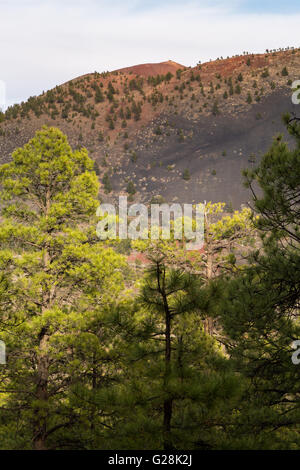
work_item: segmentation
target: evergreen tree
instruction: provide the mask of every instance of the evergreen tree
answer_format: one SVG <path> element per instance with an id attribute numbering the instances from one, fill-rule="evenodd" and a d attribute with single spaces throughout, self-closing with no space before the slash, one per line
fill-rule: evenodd
<path id="1" fill-rule="evenodd" d="M 161 449 L 167 450 L 196 448 L 200 449 L 223 448 L 228 437 L 226 430 L 228 421 L 239 397 L 240 388 L 227 360 L 222 354 L 214 339 L 203 331 L 203 308 L 206 302 L 201 290 L 201 281 L 199 277 L 166 264 L 167 257 L 151 257 L 151 265 L 142 284 L 140 297 L 137 302 L 136 311 L 136 338 L 129 347 L 127 381 L 119 390 L 115 397 L 121 418 L 112 436 L 117 439 L 118 448 Z M 135 411 L 132 415 L 133 406 Z"/>
<path id="2" fill-rule="evenodd" d="M 214 116 L 216 116 L 220 114 L 220 110 L 218 104 L 218 103 L 219 102 L 215 101 L 212 108 L 212 112 Z"/>
<path id="3" fill-rule="evenodd" d="M 129 181 L 127 185 L 127 189 L 128 195 L 129 193 L 132 197 L 136 192 L 136 189 L 134 183 L 131 181 Z"/>
<path id="4" fill-rule="evenodd" d="M 104 96 L 100 87 L 98 85 L 95 90 L 95 101 L 96 103 L 100 103 L 104 101 Z"/>
<path id="5" fill-rule="evenodd" d="M 205 205 L 204 220 L 204 247 L 202 253 L 195 259 L 198 269 L 200 268 L 201 276 L 205 283 L 207 283 L 214 279 L 221 277 L 226 273 L 234 276 L 238 271 L 241 263 L 250 247 L 252 247 L 255 239 L 255 231 L 253 223 L 251 219 L 251 211 L 245 208 L 241 211 L 232 211 L 232 215 L 223 215 L 225 207 L 225 203 L 218 203 L 214 204 L 210 202 Z M 216 333 L 216 326 L 213 317 L 208 316 L 204 322 L 204 327 L 207 332 L 212 335 Z"/>
<path id="6" fill-rule="evenodd" d="M 187 181 L 189 181 L 191 177 L 189 169 L 185 169 L 183 173 L 182 178 Z"/>
<path id="7" fill-rule="evenodd" d="M 109 175 L 109 172 L 106 172 L 103 177 L 102 183 L 103 183 L 104 190 L 106 194 L 110 193 L 112 191 L 112 187 Z"/>
<path id="8" fill-rule="evenodd" d="M 2 338 L 6 344 L 8 355 L 7 367 L 1 368 L 1 388 L 3 393 L 0 410 L 1 448 L 32 449 L 79 448 L 83 445 L 87 416 L 80 411 L 75 392 L 78 383 L 88 382 L 92 369 L 101 370 L 101 377 L 105 376 L 106 367 L 104 361 L 112 342 L 108 332 L 104 333 L 103 328 L 94 326 L 94 331 L 87 326 L 98 319 L 122 288 L 122 274 L 123 258 L 109 249 L 104 249 L 95 236 L 95 221 L 93 217 L 97 206 L 98 183 L 93 164 L 85 149 L 72 151 L 65 136 L 57 129 L 44 127 L 23 147 L 13 153 L 12 162 L 0 167 L 3 206 L 0 230 L 1 249 L 0 254 L 0 305 L 1 323 L 6 323 Z"/>
<path id="9" fill-rule="evenodd" d="M 261 232 L 261 249 L 251 254 L 248 259 L 249 265 L 240 271 L 240 275 L 235 279 L 220 283 L 220 300 L 218 304 L 219 314 L 227 339 L 227 349 L 236 363 L 237 370 L 246 377 L 249 383 L 239 414 L 235 436 L 239 447 L 292 449 L 300 446 L 299 422 L 300 412 L 299 389 L 300 369 L 292 361 L 293 348 L 292 343 L 300 338 L 299 311 L 300 293 L 300 234 L 299 230 L 300 222 L 299 197 L 300 191 L 300 127 L 297 120 L 292 120 L 286 115 L 287 128 L 296 141 L 295 147 L 291 149 L 283 141 L 281 136 L 277 137 L 257 168 L 251 171 L 245 172 L 246 181 L 253 194 L 254 208 L 259 217 L 254 221 Z M 257 183 L 261 189 L 258 195 L 256 192 Z M 216 299 L 216 291 L 215 286 L 213 292 Z"/>

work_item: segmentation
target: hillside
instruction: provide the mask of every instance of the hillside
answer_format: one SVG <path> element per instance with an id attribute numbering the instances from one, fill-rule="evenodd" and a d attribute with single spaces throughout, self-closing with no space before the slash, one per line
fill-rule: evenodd
<path id="1" fill-rule="evenodd" d="M 255 164 L 270 144 L 272 137 L 283 130 L 281 115 L 288 111 L 295 112 L 297 107 L 291 103 L 291 83 L 300 77 L 300 48 L 255 55 L 251 54 L 213 61 L 191 68 L 169 61 L 156 64 L 138 65 L 111 72 L 88 74 L 70 81 L 18 105 L 13 106 L 0 116 L 0 162 L 8 161 L 13 150 L 22 145 L 44 124 L 58 127 L 67 134 L 72 147 L 85 146 L 96 163 L 96 169 L 102 183 L 101 196 L 107 200 L 115 198 L 118 194 L 131 194 L 131 199 L 148 201 L 159 195 L 167 201 L 196 202 L 205 200 L 224 201 L 238 207 L 250 198 L 241 183 L 241 169 Z"/>

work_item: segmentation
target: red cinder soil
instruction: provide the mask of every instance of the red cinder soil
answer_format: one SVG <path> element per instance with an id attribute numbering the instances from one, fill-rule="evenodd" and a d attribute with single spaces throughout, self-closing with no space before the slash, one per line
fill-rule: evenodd
<path id="1" fill-rule="evenodd" d="M 174 74 L 178 69 L 185 69 L 186 67 L 180 64 L 170 60 L 165 62 L 157 63 L 153 63 L 141 64 L 116 70 L 125 74 L 133 74 L 143 76 L 145 77 L 166 74 L 169 72 Z"/>

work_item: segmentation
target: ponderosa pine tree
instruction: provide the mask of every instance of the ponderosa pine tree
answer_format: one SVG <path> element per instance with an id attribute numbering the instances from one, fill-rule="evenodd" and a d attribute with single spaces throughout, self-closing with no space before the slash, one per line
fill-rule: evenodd
<path id="1" fill-rule="evenodd" d="M 0 447 L 6 449 L 30 449 L 87 448 L 89 443 L 84 437 L 90 423 L 101 426 L 106 419 L 103 410 L 86 408 L 81 411 L 82 399 L 78 401 L 76 393 L 79 384 L 88 388 L 104 386 L 117 371 L 113 367 L 108 371 L 107 363 L 113 363 L 110 353 L 114 343 L 103 318 L 108 316 L 109 307 L 122 289 L 122 270 L 125 265 L 123 257 L 102 245 L 96 237 L 94 216 L 97 205 L 98 183 L 93 164 L 84 148 L 73 152 L 64 135 L 57 129 L 44 127 L 23 147 L 13 153 L 12 162 L 1 166 L 0 171 L 2 190 L 2 218 L 0 228 L 0 289 L 1 339 L 5 341 L 7 349 L 7 366 L 1 366 Z"/>
<path id="2" fill-rule="evenodd" d="M 141 285 L 141 294 L 137 300 L 134 313 L 135 321 L 135 337 L 128 347 L 126 382 L 116 389 L 114 397 L 115 409 L 121 418 L 112 435 L 118 449 L 163 449 L 167 450 L 182 449 L 213 449 L 226 447 L 227 431 L 232 413 L 240 395 L 240 385 L 231 369 L 230 363 L 222 353 L 216 341 L 203 330 L 203 317 L 207 300 L 201 289 L 201 281 L 199 277 L 167 264 L 165 257 L 152 258 L 152 262 Z"/>
<path id="3" fill-rule="evenodd" d="M 175 221 L 171 221 L 170 239 L 162 239 L 163 232 L 157 227 L 157 233 L 160 233 L 158 240 L 140 240 L 133 243 L 134 247 L 143 252 L 152 259 L 164 258 L 165 262 L 183 270 L 197 274 L 202 281 L 206 284 L 211 280 L 228 273 L 232 275 L 238 272 L 244 260 L 256 241 L 256 230 L 252 218 L 252 211 L 246 207 L 240 211 L 235 211 L 229 215 L 224 215 L 226 203 L 217 203 L 208 202 L 203 207 L 203 246 L 201 250 L 193 251 L 186 250 L 187 239 L 182 241 L 174 240 L 174 232 L 175 226 L 183 227 L 183 218 L 179 217 Z M 207 317 L 204 321 L 204 325 L 205 331 L 212 335 L 215 333 L 213 318 Z M 192 221 L 193 228 L 195 231 L 195 221 Z M 198 224 L 200 229 L 200 220 Z"/>
<path id="4" fill-rule="evenodd" d="M 204 208 L 204 247 L 197 261 L 199 274 L 206 283 L 226 273 L 235 274 L 240 268 L 241 262 L 250 249 L 253 245 L 255 238 L 255 229 L 251 215 L 251 210 L 246 208 L 240 211 L 235 211 L 229 215 L 224 215 L 225 203 L 214 203 L 208 202 Z M 211 336 L 215 332 L 213 317 L 207 317 L 204 323 L 205 329 Z"/>
<path id="5" fill-rule="evenodd" d="M 261 233 L 262 248 L 253 253 L 248 259 L 249 265 L 244 268 L 236 279 L 220 283 L 211 290 L 211 299 L 216 299 L 218 288 L 220 296 L 218 302 L 219 316 L 227 338 L 227 350 L 235 361 L 237 371 L 246 377 L 249 384 L 232 434 L 236 439 L 235 446 L 239 448 L 259 448 L 300 449 L 300 401 L 299 397 L 300 367 L 292 362 L 293 342 L 300 339 L 299 307 L 300 301 L 300 126 L 298 121 L 286 115 L 285 120 L 289 132 L 295 139 L 296 145 L 291 150 L 281 137 L 277 137 L 257 168 L 252 171 L 245 172 L 246 182 L 253 192 L 254 208 L 258 215 L 256 224 Z M 256 194 L 257 183 L 260 188 L 260 194 Z"/>

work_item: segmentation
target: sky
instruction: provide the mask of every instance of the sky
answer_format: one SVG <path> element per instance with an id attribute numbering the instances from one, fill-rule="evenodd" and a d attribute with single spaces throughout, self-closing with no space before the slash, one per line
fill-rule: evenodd
<path id="1" fill-rule="evenodd" d="M 300 0 L 290 0 L 286 2 L 274 0 L 100 0 L 0 0 L 0 107 L 11 105 L 85 73 L 110 70 L 141 63 L 173 60 L 187 66 L 195 66 L 199 60 L 203 62 L 222 56 L 226 57 L 247 51 L 256 53 L 275 48 L 291 46 L 300 47 L 299 29 L 300 19 Z"/>

